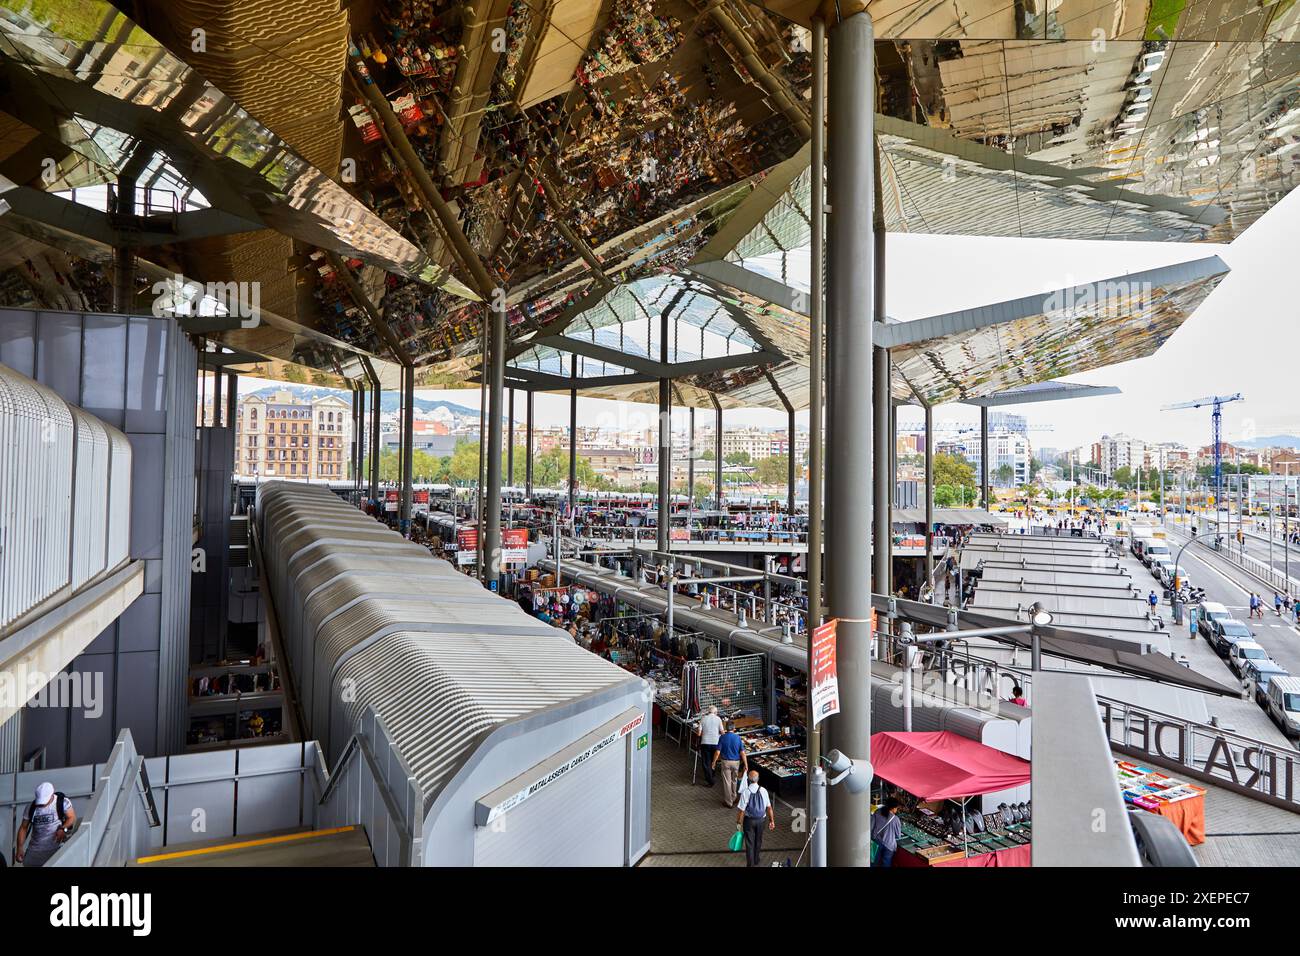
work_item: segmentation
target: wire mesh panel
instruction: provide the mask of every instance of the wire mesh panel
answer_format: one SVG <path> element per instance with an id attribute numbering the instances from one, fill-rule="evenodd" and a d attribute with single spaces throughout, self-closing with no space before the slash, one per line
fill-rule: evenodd
<path id="1" fill-rule="evenodd" d="M 701 712 L 715 704 L 721 713 L 728 715 L 744 714 L 759 715 L 763 713 L 764 691 L 765 655 L 753 654 L 690 662 L 684 672 L 684 690 L 688 697 L 687 705 L 693 715 Z"/>

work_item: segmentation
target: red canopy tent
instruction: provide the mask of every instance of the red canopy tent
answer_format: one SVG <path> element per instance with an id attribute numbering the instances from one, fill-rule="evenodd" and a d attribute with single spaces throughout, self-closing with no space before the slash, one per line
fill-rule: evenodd
<path id="1" fill-rule="evenodd" d="M 990 793 L 1025 785 L 1030 781 L 1030 762 L 948 731 L 934 732 L 882 732 L 871 735 L 871 760 L 875 775 L 924 800 L 957 799 Z"/>

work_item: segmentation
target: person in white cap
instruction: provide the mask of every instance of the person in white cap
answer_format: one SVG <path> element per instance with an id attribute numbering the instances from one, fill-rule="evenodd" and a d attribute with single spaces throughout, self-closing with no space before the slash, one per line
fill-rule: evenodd
<path id="1" fill-rule="evenodd" d="M 70 833 L 76 821 L 75 811 L 65 794 L 56 791 L 51 783 L 43 782 L 37 786 L 33 802 L 28 806 L 18 829 L 14 861 L 28 867 L 39 867 L 44 865 Z"/>

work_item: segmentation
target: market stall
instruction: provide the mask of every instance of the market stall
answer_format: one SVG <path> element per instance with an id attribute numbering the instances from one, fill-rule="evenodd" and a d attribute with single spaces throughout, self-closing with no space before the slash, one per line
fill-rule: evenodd
<path id="1" fill-rule="evenodd" d="M 1176 779 L 1152 768 L 1117 759 L 1116 770 L 1124 800 L 1128 804 L 1170 819 L 1192 847 L 1205 842 L 1204 788 Z"/>
<path id="2" fill-rule="evenodd" d="M 1026 804 L 1001 806 L 994 813 L 980 814 L 967 805 L 970 798 L 1025 786 L 1030 780 L 1030 762 L 945 730 L 938 732 L 885 732 L 872 735 L 871 758 L 875 775 L 888 784 L 903 806 L 898 815 L 903 828 L 894 859 L 895 866 L 1026 867 L 1031 865 L 1030 807 Z"/>

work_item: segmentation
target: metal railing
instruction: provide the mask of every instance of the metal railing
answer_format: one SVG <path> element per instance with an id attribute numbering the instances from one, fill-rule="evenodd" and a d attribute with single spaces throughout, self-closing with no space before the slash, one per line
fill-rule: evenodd
<path id="1" fill-rule="evenodd" d="M 1296 789 L 1296 765 L 1300 757 L 1295 749 L 1274 745 L 1227 730 L 1098 695 L 1098 704 L 1103 725 L 1112 747 L 1125 753 L 1173 766 L 1191 777 L 1280 806 L 1300 814 L 1300 795 Z"/>
<path id="2" fill-rule="evenodd" d="M 1283 572 L 1268 562 L 1260 560 L 1248 553 L 1248 549 L 1243 549 L 1235 539 L 1225 534 L 1215 547 L 1212 525 L 1210 529 L 1197 537 L 1194 546 L 1206 551 L 1214 553 L 1221 559 L 1233 565 L 1279 593 L 1294 597 L 1300 593 L 1300 579 L 1293 577 L 1288 578 Z M 1178 528 L 1179 535 L 1186 535 L 1186 529 Z"/>

